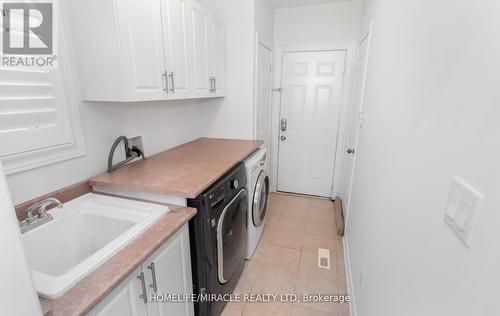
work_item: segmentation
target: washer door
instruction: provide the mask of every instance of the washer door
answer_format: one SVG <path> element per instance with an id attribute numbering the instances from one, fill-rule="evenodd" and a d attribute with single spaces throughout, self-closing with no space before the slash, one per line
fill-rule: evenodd
<path id="1" fill-rule="evenodd" d="M 244 254 L 247 241 L 247 223 L 248 201 L 247 191 L 243 188 L 226 206 L 223 210 L 219 219 L 217 229 L 218 275 L 219 283 L 224 284 L 229 280 L 241 261 Z"/>
<path id="2" fill-rule="evenodd" d="M 265 219 L 268 207 L 269 197 L 269 179 L 267 174 L 265 171 L 261 171 L 256 182 L 253 199 L 252 208 L 252 214 L 253 222 L 254 226 L 258 227 L 262 225 Z"/>

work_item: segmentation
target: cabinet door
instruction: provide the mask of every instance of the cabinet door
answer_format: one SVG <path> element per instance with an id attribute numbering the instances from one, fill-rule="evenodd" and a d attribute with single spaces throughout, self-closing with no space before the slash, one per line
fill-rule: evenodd
<path id="1" fill-rule="evenodd" d="M 125 84 L 125 91 L 128 101 L 153 100 L 157 100 L 166 99 L 164 71 L 165 71 L 160 0 L 144 0 L 140 1 L 132 0 L 121 0 L 116 2 L 118 21 L 118 25 L 123 61 L 123 73 Z"/>
<path id="2" fill-rule="evenodd" d="M 140 278 L 143 268 L 139 267 L 124 281 L 116 288 L 88 314 L 94 316 L 147 316 L 148 314 L 147 305 L 141 295 L 143 295 L 142 281 Z"/>
<path id="3" fill-rule="evenodd" d="M 193 97 L 203 97 L 210 96 L 210 91 L 209 56 L 208 57 L 209 51 L 209 30 L 208 30 L 210 19 L 209 12 L 203 7 L 196 2 L 193 2 L 190 9 L 190 15 L 192 31 L 192 47 L 193 67 Z"/>
<path id="4" fill-rule="evenodd" d="M 209 28 L 210 32 L 209 42 L 210 54 L 210 67 L 209 65 L 211 76 L 214 77 L 212 96 L 224 96 L 225 92 L 225 71 L 224 64 L 225 58 L 224 27 L 222 23 L 216 19 L 211 19 Z"/>
<path id="5" fill-rule="evenodd" d="M 191 29 L 189 15 L 190 5 L 190 1 L 184 0 L 161 0 L 163 23 L 163 31 L 166 69 L 168 76 L 169 84 L 168 99 L 180 99 L 190 97 L 192 83 L 190 78 L 192 63 L 189 61 L 191 41 Z"/>
<path id="6" fill-rule="evenodd" d="M 189 243 L 189 236 L 187 223 L 174 236 L 169 239 L 165 245 L 160 248 L 151 258 L 144 263 L 144 269 L 148 286 L 148 291 L 153 294 L 155 290 L 160 294 L 192 294 L 192 284 Z M 154 304 L 148 304 L 148 310 L 149 316 L 169 316 L 173 315 L 180 316 L 190 316 L 194 315 L 194 306 L 192 301 L 179 303 L 169 302 L 165 302 Z"/>

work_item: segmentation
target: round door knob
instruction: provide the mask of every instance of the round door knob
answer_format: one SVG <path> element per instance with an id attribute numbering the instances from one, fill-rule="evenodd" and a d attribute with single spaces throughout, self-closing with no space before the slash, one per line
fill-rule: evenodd
<path id="1" fill-rule="evenodd" d="M 347 148 L 347 153 L 350 154 L 354 154 L 355 150 L 350 148 L 348 150 Z"/>
<path id="2" fill-rule="evenodd" d="M 286 140 L 286 136 L 282 136 L 280 137 L 281 141 L 285 141 Z"/>

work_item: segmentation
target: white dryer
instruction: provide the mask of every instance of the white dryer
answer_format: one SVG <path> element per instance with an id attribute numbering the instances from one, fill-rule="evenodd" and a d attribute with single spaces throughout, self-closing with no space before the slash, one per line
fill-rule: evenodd
<path id="1" fill-rule="evenodd" d="M 249 198 L 248 225 L 248 238 L 247 247 L 245 255 L 245 259 L 250 260 L 257 246 L 263 232 L 268 208 L 270 191 L 269 180 L 266 170 L 266 148 L 261 148 L 257 150 L 244 160 L 247 174 L 247 189 Z"/>

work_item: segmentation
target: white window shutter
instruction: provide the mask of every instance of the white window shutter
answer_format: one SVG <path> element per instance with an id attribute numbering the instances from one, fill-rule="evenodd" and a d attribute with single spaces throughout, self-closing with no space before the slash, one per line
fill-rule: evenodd
<path id="1" fill-rule="evenodd" d="M 58 28 L 58 67 L 54 69 L 42 70 L 24 68 L 0 68 L 0 157 L 7 175 L 86 155 L 77 104 L 77 95 L 71 74 L 70 61 L 63 28 Z M 10 32 L 22 32 L 15 22 Z M 26 18 L 21 14 L 10 19 L 18 20 Z"/>
<path id="2" fill-rule="evenodd" d="M 72 136 L 68 121 L 67 103 L 64 97 L 64 92 L 60 91 L 62 86 L 57 70 L 38 71 L 28 70 L 11 70 L 1 69 L 0 74 L 0 144 L 0 157 L 37 150 L 49 147 L 65 145 L 72 142 Z"/>

